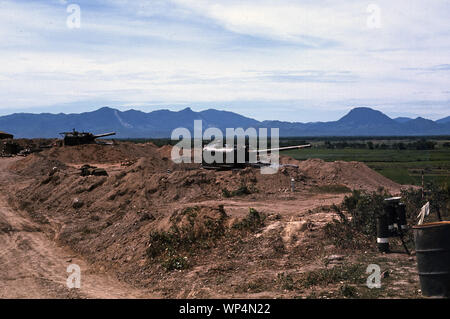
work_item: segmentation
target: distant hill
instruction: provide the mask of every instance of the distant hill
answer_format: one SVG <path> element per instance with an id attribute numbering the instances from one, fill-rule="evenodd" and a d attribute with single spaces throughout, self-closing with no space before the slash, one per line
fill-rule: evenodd
<path id="1" fill-rule="evenodd" d="M 450 123 L 450 116 L 447 116 L 447 117 L 437 120 L 436 123 L 442 124 L 446 123 Z"/>
<path id="2" fill-rule="evenodd" d="M 120 111 L 106 106 L 95 111 L 76 114 L 54 114 L 44 113 L 40 114 L 18 113 L 0 117 L 0 130 L 13 134 L 18 138 L 23 137 L 31 138 L 40 137 L 46 138 L 58 137 L 60 132 L 69 131 L 74 128 L 79 131 L 89 131 L 97 134 L 100 133 L 113 131 L 117 132 L 116 138 L 151 138 L 170 137 L 172 130 L 178 127 L 184 127 L 193 132 L 194 120 L 202 120 L 203 128 L 216 127 L 225 132 L 225 128 L 236 128 L 241 127 L 245 129 L 249 127 L 260 128 L 279 128 L 281 136 L 400 136 L 423 135 L 450 135 L 450 117 L 435 122 L 423 118 L 409 119 L 408 121 L 392 119 L 380 111 L 365 107 L 354 108 L 347 114 L 337 121 L 308 123 L 277 121 L 259 121 L 231 112 L 211 109 L 195 113 L 190 107 L 177 112 L 168 110 L 159 110 L 148 113 L 136 110 Z"/>
<path id="3" fill-rule="evenodd" d="M 394 121 L 401 123 L 404 123 L 409 121 L 413 119 L 412 118 L 404 117 L 396 117 L 398 118 L 394 118 Z"/>

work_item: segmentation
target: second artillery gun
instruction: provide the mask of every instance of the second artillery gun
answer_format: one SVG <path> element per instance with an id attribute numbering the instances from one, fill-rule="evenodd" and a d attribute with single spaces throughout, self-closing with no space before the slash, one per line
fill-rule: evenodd
<path id="1" fill-rule="evenodd" d="M 91 144 L 96 143 L 96 139 L 98 138 L 115 135 L 116 133 L 114 132 L 94 135 L 93 133 L 87 132 L 78 132 L 74 128 L 72 132 L 65 132 L 59 133 L 64 136 L 64 145 L 69 146 L 88 144 Z"/>
<path id="2" fill-rule="evenodd" d="M 245 141 L 244 145 L 236 145 L 230 146 L 226 144 L 223 146 L 221 140 L 213 142 L 203 147 L 202 152 L 202 166 L 204 169 L 225 170 L 229 169 L 242 168 L 249 166 L 263 166 L 271 164 L 260 160 L 262 154 L 269 154 L 273 152 L 307 148 L 311 148 L 311 144 L 297 145 L 295 146 L 279 147 L 264 149 L 251 149 L 248 140 Z M 217 156 L 210 164 L 205 159 L 205 155 L 208 154 L 211 158 Z M 256 155 L 256 162 L 251 162 L 250 157 L 251 152 Z M 242 162 L 239 160 L 238 152 L 243 152 Z M 231 160 L 228 159 L 227 154 L 234 153 Z"/>

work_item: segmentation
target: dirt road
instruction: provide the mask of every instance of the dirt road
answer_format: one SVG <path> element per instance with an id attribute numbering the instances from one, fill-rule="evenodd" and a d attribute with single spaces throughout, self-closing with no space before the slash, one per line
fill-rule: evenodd
<path id="1" fill-rule="evenodd" d="M 17 177 L 9 172 L 6 168 L 17 159 L 0 159 L 0 298 L 147 298 L 156 297 L 119 282 L 107 274 L 93 272 L 88 263 L 66 248 L 60 247 L 43 232 L 38 224 L 34 223 L 22 213 L 12 210 L 7 203 L 5 195 L 10 189 L 8 185 L 16 181 Z M 72 264 L 77 264 L 81 269 L 81 289 L 69 289 L 66 283 L 67 279 L 71 274 L 67 272 L 67 267 Z"/>

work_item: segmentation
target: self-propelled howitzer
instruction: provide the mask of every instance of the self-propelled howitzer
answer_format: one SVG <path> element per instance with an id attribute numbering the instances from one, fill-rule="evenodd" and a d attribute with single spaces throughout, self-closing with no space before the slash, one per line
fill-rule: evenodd
<path id="1" fill-rule="evenodd" d="M 59 133 L 64 136 L 64 145 L 68 146 L 79 145 L 88 144 L 92 144 L 96 142 L 95 140 L 98 138 L 115 135 L 116 134 L 115 132 L 100 134 L 95 135 L 89 132 L 79 132 L 74 129 L 72 132 L 65 132 Z"/>
<path id="2" fill-rule="evenodd" d="M 222 146 L 214 143 L 204 146 L 202 150 L 202 167 L 206 169 L 214 169 L 218 170 L 227 169 L 242 168 L 254 165 L 263 165 L 268 164 L 263 161 L 260 161 L 262 156 L 275 152 L 298 149 L 311 148 L 310 144 L 292 146 L 261 149 L 251 149 L 249 143 L 245 141 L 244 145 L 235 145 L 231 146 L 227 145 Z M 227 154 L 234 153 L 231 161 L 229 160 Z M 253 163 L 250 153 L 254 153 L 253 158 L 257 160 Z M 238 154 L 242 152 L 242 158 L 240 159 Z M 206 157 L 212 159 L 212 161 L 207 160 Z"/>

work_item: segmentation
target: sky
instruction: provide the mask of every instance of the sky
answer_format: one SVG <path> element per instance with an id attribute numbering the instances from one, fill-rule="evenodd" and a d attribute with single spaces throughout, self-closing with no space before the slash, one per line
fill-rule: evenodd
<path id="1" fill-rule="evenodd" d="M 136 109 L 148 112 L 158 109 L 180 110 L 188 106 L 197 111 L 213 108 L 231 111 L 260 120 L 277 120 L 307 122 L 336 120 L 355 106 L 371 107 L 392 116 L 424 117 L 435 120 L 450 115 L 450 1 L 400 0 L 396 1 L 304 0 L 215 0 L 143 0 L 139 1 L 117 0 L 74 0 L 0 1 L 0 115 L 22 112 L 80 113 L 108 106 L 123 110 Z"/>

